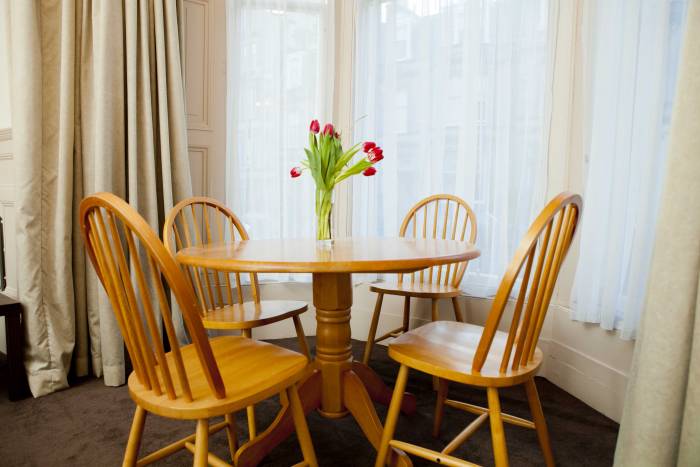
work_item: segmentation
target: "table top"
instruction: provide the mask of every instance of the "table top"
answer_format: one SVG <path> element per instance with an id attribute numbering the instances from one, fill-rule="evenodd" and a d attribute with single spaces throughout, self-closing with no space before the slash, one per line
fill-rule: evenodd
<path id="1" fill-rule="evenodd" d="M 453 240 L 390 238 L 354 238 L 334 239 L 332 246 L 323 246 L 314 239 L 284 239 L 239 241 L 228 244 L 212 244 L 181 249 L 177 254 L 178 261 L 185 264 L 232 272 L 288 272 L 313 273 L 405 272 L 416 271 L 427 267 L 460 262 L 476 258 L 481 254 L 473 244 Z"/>

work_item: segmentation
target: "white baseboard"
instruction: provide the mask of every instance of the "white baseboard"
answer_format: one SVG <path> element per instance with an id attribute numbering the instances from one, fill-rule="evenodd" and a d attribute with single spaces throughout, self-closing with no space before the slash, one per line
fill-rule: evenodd
<path id="1" fill-rule="evenodd" d="M 622 415 L 628 378 L 626 374 L 612 367 L 562 343 L 551 340 L 540 340 L 545 359 L 540 375 L 572 395 L 608 417 L 619 423 Z"/>

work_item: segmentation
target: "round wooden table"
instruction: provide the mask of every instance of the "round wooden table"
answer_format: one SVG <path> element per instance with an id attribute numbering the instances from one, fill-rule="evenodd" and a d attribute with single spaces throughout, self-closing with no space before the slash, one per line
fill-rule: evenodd
<path id="1" fill-rule="evenodd" d="M 411 272 L 429 267 L 460 262 L 478 257 L 480 253 L 473 244 L 458 241 L 437 239 L 373 238 L 336 239 L 329 247 L 311 239 L 250 240 L 224 244 L 214 244 L 182 249 L 177 254 L 177 260 L 184 264 L 231 272 L 280 272 L 313 273 L 313 300 L 317 320 L 315 370 L 300 386 L 299 391 L 306 412 L 316 409 L 326 418 L 340 418 L 350 413 L 357 421 L 370 443 L 376 448 L 381 438 L 382 426 L 374 407 L 372 401 L 388 405 L 392 392 L 372 370 L 352 357 L 350 318 L 352 302 L 351 273 L 386 273 Z M 293 432 L 293 423 L 288 410 L 283 409 L 272 424 L 241 451 L 237 465 L 256 465 L 272 449 Z M 415 411 L 415 397 L 404 397 L 402 409 L 406 414 Z M 410 466 L 410 459 L 398 451 L 397 464 Z"/>

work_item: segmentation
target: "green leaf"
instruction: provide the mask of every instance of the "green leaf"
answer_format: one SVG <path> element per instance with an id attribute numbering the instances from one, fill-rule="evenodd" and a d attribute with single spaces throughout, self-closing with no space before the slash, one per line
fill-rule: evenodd
<path id="1" fill-rule="evenodd" d="M 360 148 L 360 143 L 351 148 L 344 154 L 338 160 L 335 165 L 334 171 L 336 175 L 346 165 L 351 161 L 355 154 L 359 152 Z"/>
<path id="2" fill-rule="evenodd" d="M 339 183 L 339 182 L 348 178 L 351 176 L 356 175 L 364 171 L 364 170 L 373 165 L 365 159 L 362 159 L 339 175 L 340 176 L 336 177 L 335 184 Z"/>

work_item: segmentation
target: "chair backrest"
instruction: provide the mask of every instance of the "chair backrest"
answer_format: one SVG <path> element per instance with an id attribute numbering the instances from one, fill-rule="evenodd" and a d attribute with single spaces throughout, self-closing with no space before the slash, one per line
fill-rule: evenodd
<path id="1" fill-rule="evenodd" d="M 223 204 L 214 199 L 205 197 L 193 197 L 182 201 L 173 207 L 166 219 L 163 230 L 163 239 L 167 250 L 173 256 L 181 249 L 192 246 L 200 246 L 207 243 L 221 243 L 249 239 L 247 232 L 235 214 Z M 182 266 L 196 293 L 202 313 L 222 306 L 244 302 L 240 272 L 231 274 L 215 270 L 191 266 Z M 251 272 L 249 276 L 252 295 L 255 302 L 260 300 L 257 274 Z M 236 296 L 234 300 L 232 286 L 235 282 Z"/>
<path id="2" fill-rule="evenodd" d="M 501 360 L 500 371 L 505 372 L 510 364 L 511 370 L 516 370 L 532 361 L 559 272 L 571 244 L 581 214 L 582 202 L 580 195 L 563 192 L 551 200 L 531 225 L 521 242 L 500 284 L 495 297 L 473 360 L 473 371 L 481 371 L 485 363 L 504 311 L 515 284 L 521 280 L 506 343 Z"/>
<path id="3" fill-rule="evenodd" d="M 191 401 L 192 395 L 188 373 L 175 332 L 170 308 L 164 283 L 168 286 L 177 301 L 190 337 L 195 347 L 202 370 L 215 397 L 225 398 L 225 388 L 208 339 L 198 314 L 196 298 L 182 271 L 145 220 L 123 200 L 111 193 L 99 193 L 87 197 L 80 203 L 80 227 L 89 257 L 105 289 L 116 317 L 137 377 L 143 386 L 159 395 L 165 394 L 172 400 L 180 398 Z M 166 356 L 156 317 L 158 310 L 171 347 L 170 360 Z"/>
<path id="4" fill-rule="evenodd" d="M 421 238 L 434 238 L 467 241 L 472 244 L 476 242 L 477 228 L 476 217 L 470 206 L 463 200 L 457 196 L 446 194 L 437 194 L 424 198 L 411 208 L 403 220 L 399 233 L 400 237 Z M 398 275 L 398 282 L 401 283 L 408 280 L 404 276 L 409 275 L 411 284 L 416 282 L 458 286 L 461 282 L 467 267 L 468 261 L 460 263 L 428 268 L 412 273 Z"/>

